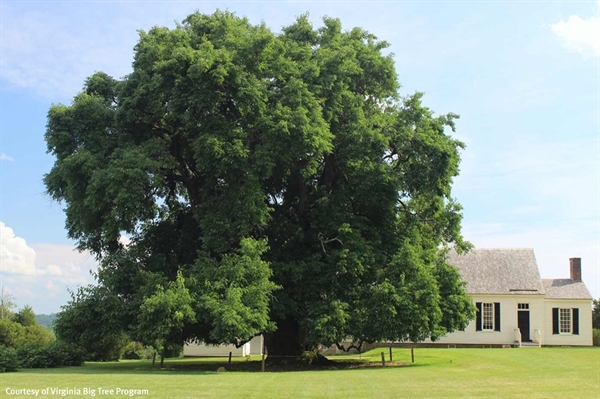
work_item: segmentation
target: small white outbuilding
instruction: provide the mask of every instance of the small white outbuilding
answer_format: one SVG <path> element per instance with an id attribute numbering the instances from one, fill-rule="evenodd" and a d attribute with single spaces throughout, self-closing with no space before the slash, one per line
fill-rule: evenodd
<path id="1" fill-rule="evenodd" d="M 209 345 L 194 343 L 185 343 L 183 353 L 184 357 L 220 357 L 229 356 L 230 351 L 233 356 L 239 356 L 262 355 L 262 349 L 264 345 L 264 339 L 262 335 L 255 337 L 251 340 L 238 348 L 234 345 Z"/>

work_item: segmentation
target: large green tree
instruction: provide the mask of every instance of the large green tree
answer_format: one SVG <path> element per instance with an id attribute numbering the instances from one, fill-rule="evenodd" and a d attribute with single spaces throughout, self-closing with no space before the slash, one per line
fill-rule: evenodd
<path id="1" fill-rule="evenodd" d="M 240 344 L 264 332 L 270 355 L 297 355 L 320 344 L 332 345 L 350 335 L 358 340 L 421 340 L 465 327 L 473 311 L 456 272 L 444 263 L 444 248 L 469 249 L 460 234 L 461 206 L 451 197 L 451 183 L 458 172 L 460 143 L 447 134 L 457 115 L 436 116 L 422 104 L 420 92 L 401 99 L 392 55 L 383 55 L 388 44 L 358 27 L 344 32 L 338 19 L 324 18 L 322 28 L 314 29 L 305 15 L 278 34 L 225 11 L 210 15 L 192 14 L 174 29 L 156 27 L 139 35 L 131 74 L 118 81 L 100 71 L 88 78 L 71 105 L 55 105 L 49 110 L 46 140 L 56 162 L 44 181 L 50 196 L 65 205 L 67 234 L 100 259 L 99 283 L 118 303 L 113 316 L 134 339 L 160 337 L 161 342 L 190 340 Z M 178 320 L 155 321 L 166 301 L 158 301 L 175 283 L 184 300 Z M 122 233 L 131 237 L 128 245 L 121 244 Z"/>

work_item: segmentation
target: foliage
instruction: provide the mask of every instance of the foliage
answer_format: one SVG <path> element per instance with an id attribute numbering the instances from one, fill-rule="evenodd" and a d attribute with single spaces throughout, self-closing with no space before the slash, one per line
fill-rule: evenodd
<path id="1" fill-rule="evenodd" d="M 184 278 L 179 272 L 176 281 L 169 283 L 165 290 L 161 285 L 157 285 L 156 290 L 153 294 L 145 299 L 140 308 L 140 312 L 138 316 L 138 328 L 136 336 L 142 340 L 146 344 L 151 345 L 160 350 L 170 343 L 169 337 L 181 331 L 187 323 L 194 322 L 195 315 L 191 306 L 192 300 L 189 290 L 185 286 Z"/>
<path id="2" fill-rule="evenodd" d="M 67 234 L 100 260 L 99 286 L 78 293 L 57 319 L 57 335 L 86 346 L 125 330 L 133 339 L 158 347 L 189 340 L 240 345 L 263 332 L 271 355 L 299 355 L 321 344 L 330 345 L 350 335 L 360 340 L 420 340 L 464 328 L 473 313 L 457 273 L 444 263 L 444 248 L 469 249 L 460 234 L 461 208 L 450 195 L 464 145 L 446 133 L 454 128 L 455 114 L 436 116 L 422 104 L 422 93 L 401 98 L 392 56 L 382 54 L 388 44 L 360 28 L 343 31 L 339 20 L 326 17 L 322 28 L 314 29 L 305 14 L 279 34 L 225 11 L 210 15 L 192 14 L 174 29 L 156 27 L 139 35 L 131 74 L 119 81 L 101 72 L 91 75 L 71 105 L 54 105 L 49 109 L 46 141 L 56 163 L 43 179 L 49 196 L 65 205 Z M 124 232 L 132 238 L 126 247 L 119 240 Z"/>
<path id="3" fill-rule="evenodd" d="M 24 327 L 17 323 L 15 323 L 8 319 L 0 319 L 0 344 L 9 347 L 16 347 L 19 343 L 20 337 L 24 335 Z"/>
<path id="4" fill-rule="evenodd" d="M 319 360 L 319 355 L 318 351 L 315 347 L 314 349 L 307 351 L 303 352 L 302 359 L 308 364 L 312 364 Z"/>
<path id="5" fill-rule="evenodd" d="M 4 345 L 0 344 L 0 372 L 7 372 L 16 371 L 20 366 L 19 357 L 15 349 Z"/>
<path id="6" fill-rule="evenodd" d="M 127 337 L 122 331 L 122 327 L 119 323 L 119 312 L 122 305 L 116 296 L 103 287 L 95 287 L 89 286 L 80 288 L 75 292 L 71 293 L 72 299 L 68 306 L 63 306 L 63 310 L 57 314 L 54 329 L 57 339 L 85 348 L 86 353 L 85 360 L 108 361 L 114 361 L 120 358 L 122 349 L 129 341 Z"/>
<path id="7" fill-rule="evenodd" d="M 40 326 L 36 325 L 29 325 L 25 327 L 19 323 L 6 319 L 0 319 L 0 345 L 5 345 L 9 347 L 17 347 L 21 345 L 25 345 L 32 344 L 36 345 L 45 344 L 53 341 L 54 337 L 52 333 Z"/>
<path id="8" fill-rule="evenodd" d="M 183 355 L 183 351 L 184 345 L 181 343 L 171 343 L 166 346 L 164 354 L 165 358 L 178 358 L 182 356 Z"/>
<path id="9" fill-rule="evenodd" d="M 600 329 L 600 299 L 593 299 L 593 303 L 592 322 L 593 328 L 598 329 Z"/>
<path id="10" fill-rule="evenodd" d="M 130 341 L 123 349 L 122 359 L 146 359 L 146 349 L 142 343 L 134 341 Z"/>
<path id="11" fill-rule="evenodd" d="M 600 346 L 600 329 L 594 328 L 593 331 L 593 345 L 596 346 Z"/>
<path id="12" fill-rule="evenodd" d="M 0 319 L 12 319 L 14 316 L 13 309 L 16 308 L 15 300 L 14 296 L 4 292 L 4 287 L 2 287 L 0 291 Z"/>
<path id="13" fill-rule="evenodd" d="M 54 336 L 51 332 L 44 328 L 38 325 L 29 325 L 24 328 L 23 334 L 18 341 L 19 345 L 24 344 L 44 344 L 49 343 L 55 340 Z"/>
<path id="14" fill-rule="evenodd" d="M 33 326 L 38 324 L 36 318 L 36 316 L 32 309 L 29 305 L 25 305 L 14 317 L 14 321 L 26 327 L 29 326 Z"/>
<path id="15" fill-rule="evenodd" d="M 79 366 L 83 365 L 85 357 L 85 352 L 82 348 L 72 344 L 66 342 L 60 341 L 55 341 L 45 346 L 52 353 L 54 357 L 60 359 L 60 363 L 59 366 Z"/>
<path id="16" fill-rule="evenodd" d="M 82 349 L 70 344 L 58 341 L 44 345 L 32 344 L 23 345 L 17 348 L 17 353 L 21 363 L 20 368 L 53 368 L 65 366 L 79 366 L 83 364 L 84 358 L 84 353 Z"/>

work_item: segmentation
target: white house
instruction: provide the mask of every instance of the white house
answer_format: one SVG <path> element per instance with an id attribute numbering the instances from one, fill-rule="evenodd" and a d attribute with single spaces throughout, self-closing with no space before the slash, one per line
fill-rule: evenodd
<path id="1" fill-rule="evenodd" d="M 541 279 L 533 249 L 476 249 L 466 254 L 460 255 L 454 252 L 449 253 L 448 263 L 456 267 L 467 284 L 466 289 L 477 308 L 476 319 L 471 322 L 465 330 L 449 334 L 437 341 L 441 344 L 472 345 L 509 345 L 538 346 L 544 345 L 592 346 L 592 315 L 591 306 L 592 296 L 581 279 L 581 258 L 570 258 L 570 279 Z"/>

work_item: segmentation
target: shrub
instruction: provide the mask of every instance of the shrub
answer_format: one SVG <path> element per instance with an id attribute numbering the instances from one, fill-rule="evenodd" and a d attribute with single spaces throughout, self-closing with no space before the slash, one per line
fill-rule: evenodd
<path id="1" fill-rule="evenodd" d="M 17 353 L 15 349 L 0 344 L 0 372 L 5 372 L 16 371 L 20 366 L 19 358 Z"/>
<path id="2" fill-rule="evenodd" d="M 60 341 L 55 341 L 45 346 L 51 355 L 52 359 L 58 359 L 58 366 L 79 366 L 83 365 L 84 361 L 84 357 L 85 351 L 81 348 L 75 345 L 68 343 Z"/>
<path id="3" fill-rule="evenodd" d="M 153 359 L 156 351 L 153 347 L 149 346 L 145 346 L 144 349 L 144 353 L 145 359 Z"/>
<path id="4" fill-rule="evenodd" d="M 39 325 L 30 325 L 25 327 L 18 323 L 7 319 L 0 319 L 0 345 L 3 345 L 14 348 L 23 345 L 40 345 L 50 343 L 55 339 L 53 334 Z"/>
<path id="5" fill-rule="evenodd" d="M 318 360 L 319 354 L 317 349 L 316 349 L 308 351 L 304 351 L 302 355 L 302 359 L 309 364 L 312 364 Z"/>
<path id="6" fill-rule="evenodd" d="M 183 344 L 168 344 L 165 349 L 165 358 L 174 358 L 181 357 L 183 353 Z"/>
<path id="7" fill-rule="evenodd" d="M 25 329 L 23 326 L 8 319 L 0 319 L 0 344 L 9 347 L 16 347 L 21 339 L 25 333 Z"/>
<path id="8" fill-rule="evenodd" d="M 125 346 L 122 357 L 124 359 L 146 359 L 146 350 L 142 344 L 136 341 L 132 341 Z"/>
<path id="9" fill-rule="evenodd" d="M 593 328 L 593 345 L 596 346 L 600 346 L 600 329 L 595 328 L 594 330 Z"/>
<path id="10" fill-rule="evenodd" d="M 79 366 L 83 364 L 84 358 L 84 354 L 83 350 L 71 344 L 57 341 L 44 345 L 34 344 L 21 345 L 17 350 L 17 354 L 21 362 L 21 368 L 54 368 L 64 366 Z"/>
<path id="11" fill-rule="evenodd" d="M 30 325 L 23 328 L 23 334 L 18 340 L 18 345 L 22 345 L 31 344 L 41 345 L 49 343 L 54 341 L 55 339 L 54 335 L 46 329 L 38 325 Z"/>
<path id="12" fill-rule="evenodd" d="M 58 367 L 53 358 L 49 355 L 48 351 L 44 350 L 44 346 L 35 344 L 26 344 L 21 346 L 17 349 L 17 353 L 21 362 L 21 368 L 47 368 Z"/>

